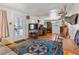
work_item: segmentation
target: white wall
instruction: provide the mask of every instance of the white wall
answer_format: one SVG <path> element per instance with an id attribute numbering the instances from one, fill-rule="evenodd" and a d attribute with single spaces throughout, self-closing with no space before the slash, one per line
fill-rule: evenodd
<path id="1" fill-rule="evenodd" d="M 67 5 L 67 15 L 70 16 L 73 14 L 79 13 L 79 3 L 74 3 L 76 4 Z"/>
<path id="2" fill-rule="evenodd" d="M 74 14 L 79 14 L 79 4 L 77 2 L 76 4 L 72 4 L 72 6 L 68 6 L 67 9 L 67 15 L 70 16 Z M 70 37 L 71 36 L 74 40 L 75 35 L 77 30 L 79 30 L 79 24 L 74 25 L 68 24 L 69 30 Z"/>
<path id="3" fill-rule="evenodd" d="M 28 20 L 26 20 L 26 13 L 24 13 L 20 11 L 15 10 L 8 8 L 0 6 L 0 10 L 4 10 L 7 11 L 7 17 L 9 29 L 9 37 L 7 37 L 8 39 L 16 41 L 24 38 L 28 38 L 28 25 L 27 27 L 28 23 Z M 16 38 L 18 37 L 15 37 L 14 31 L 15 32 L 14 30 L 15 18 L 16 17 L 18 16 L 22 16 L 24 20 L 23 23 L 24 21 L 23 27 L 24 25 L 23 29 L 24 27 L 24 34 L 23 32 L 24 35 L 20 37 Z M 10 21 L 12 24 L 11 26 L 9 23 Z M 17 7 L 18 7 L 18 6 L 17 5 Z"/>

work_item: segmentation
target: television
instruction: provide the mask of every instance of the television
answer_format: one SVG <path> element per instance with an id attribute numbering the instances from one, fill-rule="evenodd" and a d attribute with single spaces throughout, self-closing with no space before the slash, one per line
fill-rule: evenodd
<path id="1" fill-rule="evenodd" d="M 38 24 L 35 24 L 31 23 L 30 25 L 29 23 L 29 30 L 34 30 L 38 29 Z"/>

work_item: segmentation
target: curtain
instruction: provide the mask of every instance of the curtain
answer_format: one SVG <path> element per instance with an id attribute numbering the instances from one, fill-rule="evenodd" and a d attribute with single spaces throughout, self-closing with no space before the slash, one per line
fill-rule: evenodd
<path id="1" fill-rule="evenodd" d="M 6 11 L 4 11 L 0 10 L 0 37 L 1 39 L 6 37 L 9 36 L 8 23 L 7 19 L 7 15 Z"/>

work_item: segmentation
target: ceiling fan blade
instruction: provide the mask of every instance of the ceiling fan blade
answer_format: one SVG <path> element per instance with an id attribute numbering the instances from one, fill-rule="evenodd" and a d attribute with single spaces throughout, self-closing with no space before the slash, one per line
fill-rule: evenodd
<path id="1" fill-rule="evenodd" d="M 67 5 L 64 5 L 64 12 L 66 16 L 67 13 Z"/>

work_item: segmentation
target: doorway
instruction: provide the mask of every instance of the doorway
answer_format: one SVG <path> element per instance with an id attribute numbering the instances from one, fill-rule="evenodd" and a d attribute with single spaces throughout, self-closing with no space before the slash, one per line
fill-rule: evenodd
<path id="1" fill-rule="evenodd" d="M 52 25 L 51 21 L 44 21 L 44 24 L 43 25 L 45 29 L 46 27 L 46 31 L 44 30 L 46 32 L 45 35 L 43 35 L 39 36 L 39 38 L 51 40 L 49 39 L 52 39 Z"/>
<path id="2" fill-rule="evenodd" d="M 52 23 L 51 22 L 47 22 L 47 33 L 52 33 Z"/>

